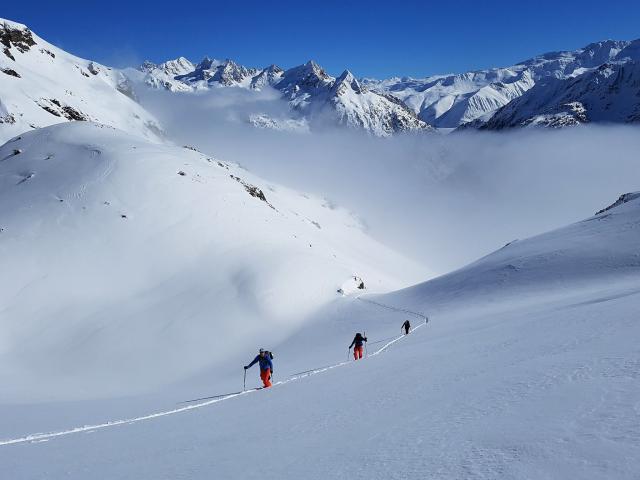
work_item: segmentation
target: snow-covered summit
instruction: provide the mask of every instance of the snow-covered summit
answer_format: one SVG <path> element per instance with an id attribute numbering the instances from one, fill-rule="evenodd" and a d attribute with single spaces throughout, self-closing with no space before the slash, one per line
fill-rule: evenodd
<path id="1" fill-rule="evenodd" d="M 277 84 L 285 70 L 274 64 L 273 64 L 263 69 L 256 75 L 252 78 L 250 86 L 253 89 L 259 90 L 266 86 Z"/>
<path id="2" fill-rule="evenodd" d="M 179 57 L 175 59 L 167 61 L 157 65 L 149 61 L 146 61 L 141 65 L 140 70 L 146 72 L 151 72 L 158 69 L 166 74 L 175 76 L 187 73 L 193 71 L 195 67 L 194 64 L 184 57 Z"/>
<path id="3" fill-rule="evenodd" d="M 175 79 L 190 85 L 195 88 L 206 88 L 206 86 L 213 84 L 218 84 L 222 86 L 246 86 L 258 72 L 256 69 L 244 67 L 229 59 L 222 61 L 215 60 L 205 57 L 199 64 L 194 67 L 193 71 L 184 73 L 175 77 Z"/>
<path id="4" fill-rule="evenodd" d="M 340 96 L 344 94 L 350 90 L 358 94 L 363 93 L 363 88 L 358 80 L 354 76 L 350 71 L 346 70 L 337 78 L 332 87 L 332 91 L 335 95 Z"/>
<path id="5" fill-rule="evenodd" d="M 155 88 L 162 88 L 171 91 L 190 91 L 190 88 L 182 82 L 176 80 L 176 77 L 191 72 L 195 69 L 195 65 L 183 56 L 179 58 L 167 61 L 157 65 L 149 61 L 145 61 L 138 69 L 145 74 L 144 81 L 148 86 Z"/>
<path id="6" fill-rule="evenodd" d="M 331 76 L 312 59 L 305 64 L 291 68 L 285 71 L 282 78 L 277 84 L 277 88 L 286 95 L 293 96 L 299 95 L 301 92 L 309 94 L 319 90 L 321 91 L 331 84 L 335 79 Z"/>

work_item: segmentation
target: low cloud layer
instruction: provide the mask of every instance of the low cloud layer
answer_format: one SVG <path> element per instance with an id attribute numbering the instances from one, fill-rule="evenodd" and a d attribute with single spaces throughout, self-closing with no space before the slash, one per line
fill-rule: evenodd
<path id="1" fill-rule="evenodd" d="M 440 273 L 462 266 L 516 238 L 523 238 L 585 218 L 612 201 L 621 193 L 640 189 L 637 153 L 640 149 L 638 130 L 632 127 L 585 127 L 560 130 L 520 130 L 495 134 L 472 132 L 446 135 L 402 135 L 387 139 L 375 138 L 359 132 L 327 127 L 308 134 L 258 129 L 246 122 L 250 114 L 262 113 L 276 119 L 291 116 L 287 105 L 274 91 L 254 92 L 233 88 L 221 88 L 197 95 L 145 92 L 142 103 L 160 118 L 172 139 L 179 143 L 194 145 L 212 155 L 239 163 L 267 179 L 327 197 L 331 201 L 350 208 L 361 218 L 373 236 Z"/>

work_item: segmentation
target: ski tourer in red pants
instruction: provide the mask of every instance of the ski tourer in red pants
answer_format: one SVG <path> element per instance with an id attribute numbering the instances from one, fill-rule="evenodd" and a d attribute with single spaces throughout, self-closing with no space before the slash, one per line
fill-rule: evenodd
<path id="1" fill-rule="evenodd" d="M 360 360 L 363 356 L 363 348 L 364 342 L 367 342 L 367 338 L 357 332 L 349 348 L 350 349 L 354 346 L 354 360 Z"/>
<path id="2" fill-rule="evenodd" d="M 256 363 L 259 363 L 260 369 L 260 377 L 263 383 L 264 389 L 272 386 L 271 380 L 271 376 L 273 371 L 273 364 L 271 359 L 272 357 L 270 352 L 260 349 L 259 353 L 250 364 L 244 367 L 245 371 Z"/>

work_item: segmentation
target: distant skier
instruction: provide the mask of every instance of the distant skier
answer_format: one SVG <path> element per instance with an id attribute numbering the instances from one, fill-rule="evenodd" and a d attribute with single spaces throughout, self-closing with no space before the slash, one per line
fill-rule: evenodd
<path id="1" fill-rule="evenodd" d="M 362 359 L 363 355 L 363 348 L 364 342 L 367 342 L 367 337 L 365 337 L 360 333 L 356 333 L 356 334 L 349 348 L 350 349 L 354 346 L 354 360 Z"/>
<path id="2" fill-rule="evenodd" d="M 260 348 L 259 353 L 250 364 L 244 367 L 245 371 L 256 363 L 259 363 L 260 371 L 260 377 L 263 383 L 264 389 L 272 386 L 271 380 L 271 376 L 273 372 L 273 365 L 272 360 L 273 356 L 270 352 Z"/>
<path id="3" fill-rule="evenodd" d="M 404 329 L 405 331 L 405 335 L 408 335 L 410 331 L 411 325 L 409 320 L 406 320 L 403 324 L 401 328 L 401 330 Z"/>

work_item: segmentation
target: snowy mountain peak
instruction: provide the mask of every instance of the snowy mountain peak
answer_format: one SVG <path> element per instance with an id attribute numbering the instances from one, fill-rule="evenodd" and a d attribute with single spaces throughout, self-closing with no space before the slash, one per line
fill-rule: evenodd
<path id="1" fill-rule="evenodd" d="M 181 81 L 188 85 L 203 88 L 202 82 L 209 84 L 216 83 L 225 86 L 239 85 L 258 73 L 256 69 L 244 67 L 229 59 L 225 59 L 223 62 L 205 57 L 195 68 L 182 74 L 174 76 L 174 79 Z"/>
<path id="2" fill-rule="evenodd" d="M 345 70 L 336 80 L 333 86 L 333 90 L 336 95 L 342 95 L 349 89 L 353 90 L 356 94 L 362 93 L 363 89 L 360 83 L 353 75 L 349 70 Z"/>
<path id="3" fill-rule="evenodd" d="M 250 88 L 258 90 L 267 85 L 273 85 L 280 80 L 284 70 L 278 66 L 273 64 L 259 72 L 257 75 L 252 78 Z"/>
<path id="4" fill-rule="evenodd" d="M 194 68 L 194 64 L 184 57 L 177 57 L 179 58 L 169 61 L 165 62 L 159 66 L 166 72 L 175 75 L 183 74 L 193 70 Z"/>
<path id="5" fill-rule="evenodd" d="M 158 64 L 156 64 L 148 60 L 147 60 L 140 66 L 139 70 L 146 73 L 152 72 L 155 70 L 159 70 L 166 74 L 175 76 L 188 73 L 195 69 L 195 65 L 184 57 L 179 57 L 175 59 Z"/>
<path id="6" fill-rule="evenodd" d="M 196 70 L 206 70 L 212 68 L 212 66 L 219 64 L 219 62 L 218 61 L 207 56 L 205 56 L 195 67 Z"/>
<path id="7" fill-rule="evenodd" d="M 321 77 L 328 76 L 322 67 L 313 60 L 309 60 L 304 64 L 303 65 L 304 68 L 315 73 L 317 75 Z"/>
<path id="8" fill-rule="evenodd" d="M 264 69 L 264 71 L 274 73 L 283 73 L 284 71 L 282 68 L 275 64 L 271 64 L 271 65 Z"/>
<path id="9" fill-rule="evenodd" d="M 227 86 L 238 84 L 244 81 L 247 77 L 257 74 L 257 69 L 249 68 L 239 65 L 230 59 L 226 59 L 219 67 L 218 65 L 216 72 L 210 81 L 216 81 L 221 84 Z"/>
<path id="10" fill-rule="evenodd" d="M 277 87 L 286 94 L 294 95 L 301 91 L 308 92 L 328 86 L 334 79 L 329 75 L 314 61 L 311 60 L 302 65 L 288 69 L 284 72 L 282 80 Z"/>
<path id="11" fill-rule="evenodd" d="M 21 53 L 29 51 L 30 47 L 36 45 L 32 32 L 24 25 L 6 20 L 0 18 L 0 44 L 2 44 L 3 52 L 5 56 L 14 61 L 15 61 L 15 57 L 12 51 L 14 49 Z"/>
<path id="12" fill-rule="evenodd" d="M 158 66 L 158 65 L 153 62 L 149 60 L 145 60 L 137 69 L 143 72 L 150 72 L 159 67 Z"/>

